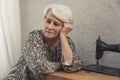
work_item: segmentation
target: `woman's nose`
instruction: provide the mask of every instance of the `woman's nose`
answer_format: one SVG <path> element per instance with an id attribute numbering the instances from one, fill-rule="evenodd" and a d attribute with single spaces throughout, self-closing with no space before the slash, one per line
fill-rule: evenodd
<path id="1" fill-rule="evenodd" d="M 48 26 L 48 28 L 53 29 L 54 26 L 52 21 Z"/>

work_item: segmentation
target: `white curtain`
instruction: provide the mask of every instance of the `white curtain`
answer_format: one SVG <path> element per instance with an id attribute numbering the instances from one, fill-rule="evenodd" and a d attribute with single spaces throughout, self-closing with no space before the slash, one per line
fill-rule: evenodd
<path id="1" fill-rule="evenodd" d="M 4 80 L 3 79 L 8 73 L 11 68 L 17 61 L 21 54 L 21 35 L 20 20 L 20 13 L 19 0 L 0 0 L 0 80 Z"/>

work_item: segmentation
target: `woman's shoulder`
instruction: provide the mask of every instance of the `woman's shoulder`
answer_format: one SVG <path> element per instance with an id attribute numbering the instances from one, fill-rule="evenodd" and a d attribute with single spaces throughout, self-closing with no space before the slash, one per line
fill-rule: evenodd
<path id="1" fill-rule="evenodd" d="M 34 30 L 30 32 L 27 34 L 30 36 L 36 37 L 35 36 L 37 37 L 42 35 L 42 30 Z"/>
<path id="2" fill-rule="evenodd" d="M 66 37 L 68 38 L 66 39 L 71 40 L 71 37 L 69 36 Z"/>
<path id="3" fill-rule="evenodd" d="M 70 43 L 74 43 L 71 37 L 67 36 L 68 42 Z"/>

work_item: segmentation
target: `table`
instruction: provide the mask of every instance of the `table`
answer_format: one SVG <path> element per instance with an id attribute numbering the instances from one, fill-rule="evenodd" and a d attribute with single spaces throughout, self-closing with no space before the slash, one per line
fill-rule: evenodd
<path id="1" fill-rule="evenodd" d="M 46 80 L 120 80 L 120 77 L 116 76 L 109 75 L 98 73 L 87 71 L 81 70 L 81 71 L 69 73 L 62 71 L 55 72 L 46 76 Z"/>

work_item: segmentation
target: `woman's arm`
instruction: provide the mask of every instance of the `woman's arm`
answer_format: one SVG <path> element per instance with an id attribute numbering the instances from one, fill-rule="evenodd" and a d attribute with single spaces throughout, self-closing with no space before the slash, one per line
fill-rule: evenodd
<path id="1" fill-rule="evenodd" d="M 78 55 L 79 54 L 76 54 L 75 46 L 74 45 L 73 40 L 72 42 L 71 38 L 68 37 L 67 40 L 68 38 L 68 42 L 70 46 L 70 48 L 71 48 L 73 52 L 73 56 L 71 65 L 67 66 L 69 65 L 63 65 L 65 64 L 62 65 L 64 70 L 64 71 L 68 72 L 72 72 L 77 71 L 81 69 L 82 69 L 83 65 L 83 63 Z"/>
<path id="2" fill-rule="evenodd" d="M 76 54 L 75 49 L 74 43 L 73 43 L 71 39 L 67 37 L 67 35 L 71 30 L 72 32 L 72 24 L 66 23 L 65 23 L 62 30 L 61 29 L 60 37 L 61 41 L 62 53 L 61 52 L 63 59 L 63 63 L 69 63 L 67 64 L 63 64 L 63 69 L 68 72 L 71 72 L 79 70 L 82 68 L 82 63 L 80 57 Z"/>
<path id="3" fill-rule="evenodd" d="M 73 52 L 72 49 L 71 49 L 67 39 L 67 35 L 71 30 L 72 32 L 72 25 L 68 23 L 64 23 L 64 25 L 60 33 L 61 44 L 62 50 L 62 56 L 64 60 L 64 62 L 70 60 L 68 61 L 72 60 L 73 56 Z"/>
<path id="4" fill-rule="evenodd" d="M 64 63 L 66 61 L 70 61 L 71 59 L 71 62 L 73 57 L 73 53 L 72 49 L 71 49 L 67 39 L 65 35 L 63 34 L 60 35 L 61 41 L 62 52 L 62 56 L 64 60 Z"/>

